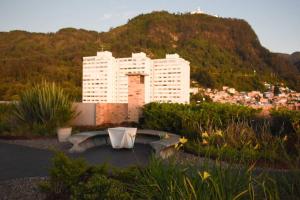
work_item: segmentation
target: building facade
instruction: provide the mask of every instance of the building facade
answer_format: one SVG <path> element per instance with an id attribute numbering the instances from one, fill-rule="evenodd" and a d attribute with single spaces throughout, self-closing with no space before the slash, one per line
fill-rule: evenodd
<path id="1" fill-rule="evenodd" d="M 151 102 L 189 103 L 190 69 L 189 62 L 179 57 L 179 54 L 167 54 L 165 59 L 151 59 L 147 57 L 145 53 L 132 53 L 132 56 L 127 58 L 114 58 L 111 52 L 106 51 L 102 52 L 97 52 L 97 56 L 83 57 L 83 93 L 82 98 L 84 103 L 128 103 L 128 75 L 133 74 L 139 74 L 143 75 L 141 81 L 143 81 L 145 94 L 144 95 L 144 100 L 145 104 Z"/>

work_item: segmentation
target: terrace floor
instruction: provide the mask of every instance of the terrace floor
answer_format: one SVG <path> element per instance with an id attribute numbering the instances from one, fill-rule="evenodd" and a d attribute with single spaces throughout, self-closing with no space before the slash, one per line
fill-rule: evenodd
<path id="1" fill-rule="evenodd" d="M 35 148 L 22 145 L 15 144 L 11 144 L 4 142 L 0 141 L 0 181 L 19 178 L 28 177 L 43 177 L 48 175 L 48 170 L 51 166 L 51 158 L 53 157 L 54 153 L 50 150 Z M 96 147 L 88 150 L 82 153 L 68 154 L 69 156 L 74 158 L 83 157 L 88 163 L 93 164 L 101 164 L 106 162 L 116 167 L 126 167 L 132 165 L 146 165 L 150 157 L 152 150 L 149 145 L 135 144 L 133 151 L 128 149 L 116 150 L 112 149 L 111 146 L 106 146 Z"/>

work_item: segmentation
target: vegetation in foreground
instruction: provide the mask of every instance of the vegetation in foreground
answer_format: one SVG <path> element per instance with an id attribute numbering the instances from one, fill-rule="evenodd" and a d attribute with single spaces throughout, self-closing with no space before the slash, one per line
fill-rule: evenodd
<path id="1" fill-rule="evenodd" d="M 20 101 L 12 104 L 0 104 L 1 113 L 0 116 L 0 131 L 3 135 L 40 136 L 49 136 L 54 135 L 57 128 L 65 126 L 72 118 L 76 116 L 76 112 L 72 107 L 72 102 L 69 96 L 64 91 L 62 88 L 53 83 L 42 82 L 24 91 L 20 94 Z"/>
<path id="2" fill-rule="evenodd" d="M 0 135 L 11 132 L 12 131 L 11 122 L 11 114 L 13 109 L 13 105 L 12 104 L 4 103 L 0 103 Z"/>
<path id="3" fill-rule="evenodd" d="M 300 111 L 291 111 L 284 109 L 272 110 L 270 119 L 263 118 L 258 116 L 259 111 L 248 107 L 235 105 L 215 103 L 202 103 L 198 105 L 164 104 L 151 103 L 144 106 L 144 117 L 142 121 L 142 127 L 147 128 L 167 131 L 179 134 L 188 138 L 188 142 L 185 146 L 185 151 L 201 156 L 208 156 L 215 159 L 220 157 L 227 161 L 239 161 L 243 160 L 244 164 L 257 162 L 257 164 L 267 167 L 292 168 L 299 168 L 300 164 Z"/>
<path id="4" fill-rule="evenodd" d="M 256 172 L 251 168 L 238 168 L 231 166 L 223 166 L 217 163 L 214 165 L 205 165 L 198 167 L 191 165 L 180 165 L 173 160 L 163 161 L 154 157 L 146 167 L 133 167 L 122 170 L 113 168 L 107 165 L 95 166 L 90 166 L 83 160 L 74 160 L 69 158 L 62 153 L 58 153 L 54 159 L 49 179 L 40 185 L 41 190 L 47 195 L 47 199 L 78 199 L 82 200 L 111 199 L 119 200 L 124 199 L 168 199 L 173 200 L 192 199 L 212 199 L 216 200 L 237 199 L 297 199 L 300 194 L 300 175 L 299 171 L 282 172 Z"/>

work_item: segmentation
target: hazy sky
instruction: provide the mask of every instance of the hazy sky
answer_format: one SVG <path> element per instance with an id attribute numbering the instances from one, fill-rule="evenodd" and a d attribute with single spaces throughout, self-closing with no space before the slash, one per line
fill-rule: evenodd
<path id="1" fill-rule="evenodd" d="M 199 7 L 206 12 L 220 15 L 222 17 L 242 18 L 248 21 L 258 35 L 260 40 L 263 45 L 272 51 L 290 53 L 296 51 L 300 51 L 300 0 L 105 0 L 8 0 L 0 0 L 0 31 L 21 30 L 25 30 L 33 32 L 55 32 L 61 28 L 66 27 L 72 27 L 100 31 L 106 31 L 110 28 L 126 23 L 128 19 L 133 17 L 141 13 L 147 13 L 156 10 L 166 10 L 172 12 L 186 12 L 195 10 Z"/>

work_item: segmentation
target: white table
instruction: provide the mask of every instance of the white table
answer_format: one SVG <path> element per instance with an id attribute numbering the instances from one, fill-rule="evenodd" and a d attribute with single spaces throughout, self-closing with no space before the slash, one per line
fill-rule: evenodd
<path id="1" fill-rule="evenodd" d="M 137 130 L 137 128 L 119 127 L 115 127 L 117 128 L 108 128 L 109 137 L 111 142 L 112 147 L 116 149 L 123 148 L 133 148 L 136 134 Z"/>

